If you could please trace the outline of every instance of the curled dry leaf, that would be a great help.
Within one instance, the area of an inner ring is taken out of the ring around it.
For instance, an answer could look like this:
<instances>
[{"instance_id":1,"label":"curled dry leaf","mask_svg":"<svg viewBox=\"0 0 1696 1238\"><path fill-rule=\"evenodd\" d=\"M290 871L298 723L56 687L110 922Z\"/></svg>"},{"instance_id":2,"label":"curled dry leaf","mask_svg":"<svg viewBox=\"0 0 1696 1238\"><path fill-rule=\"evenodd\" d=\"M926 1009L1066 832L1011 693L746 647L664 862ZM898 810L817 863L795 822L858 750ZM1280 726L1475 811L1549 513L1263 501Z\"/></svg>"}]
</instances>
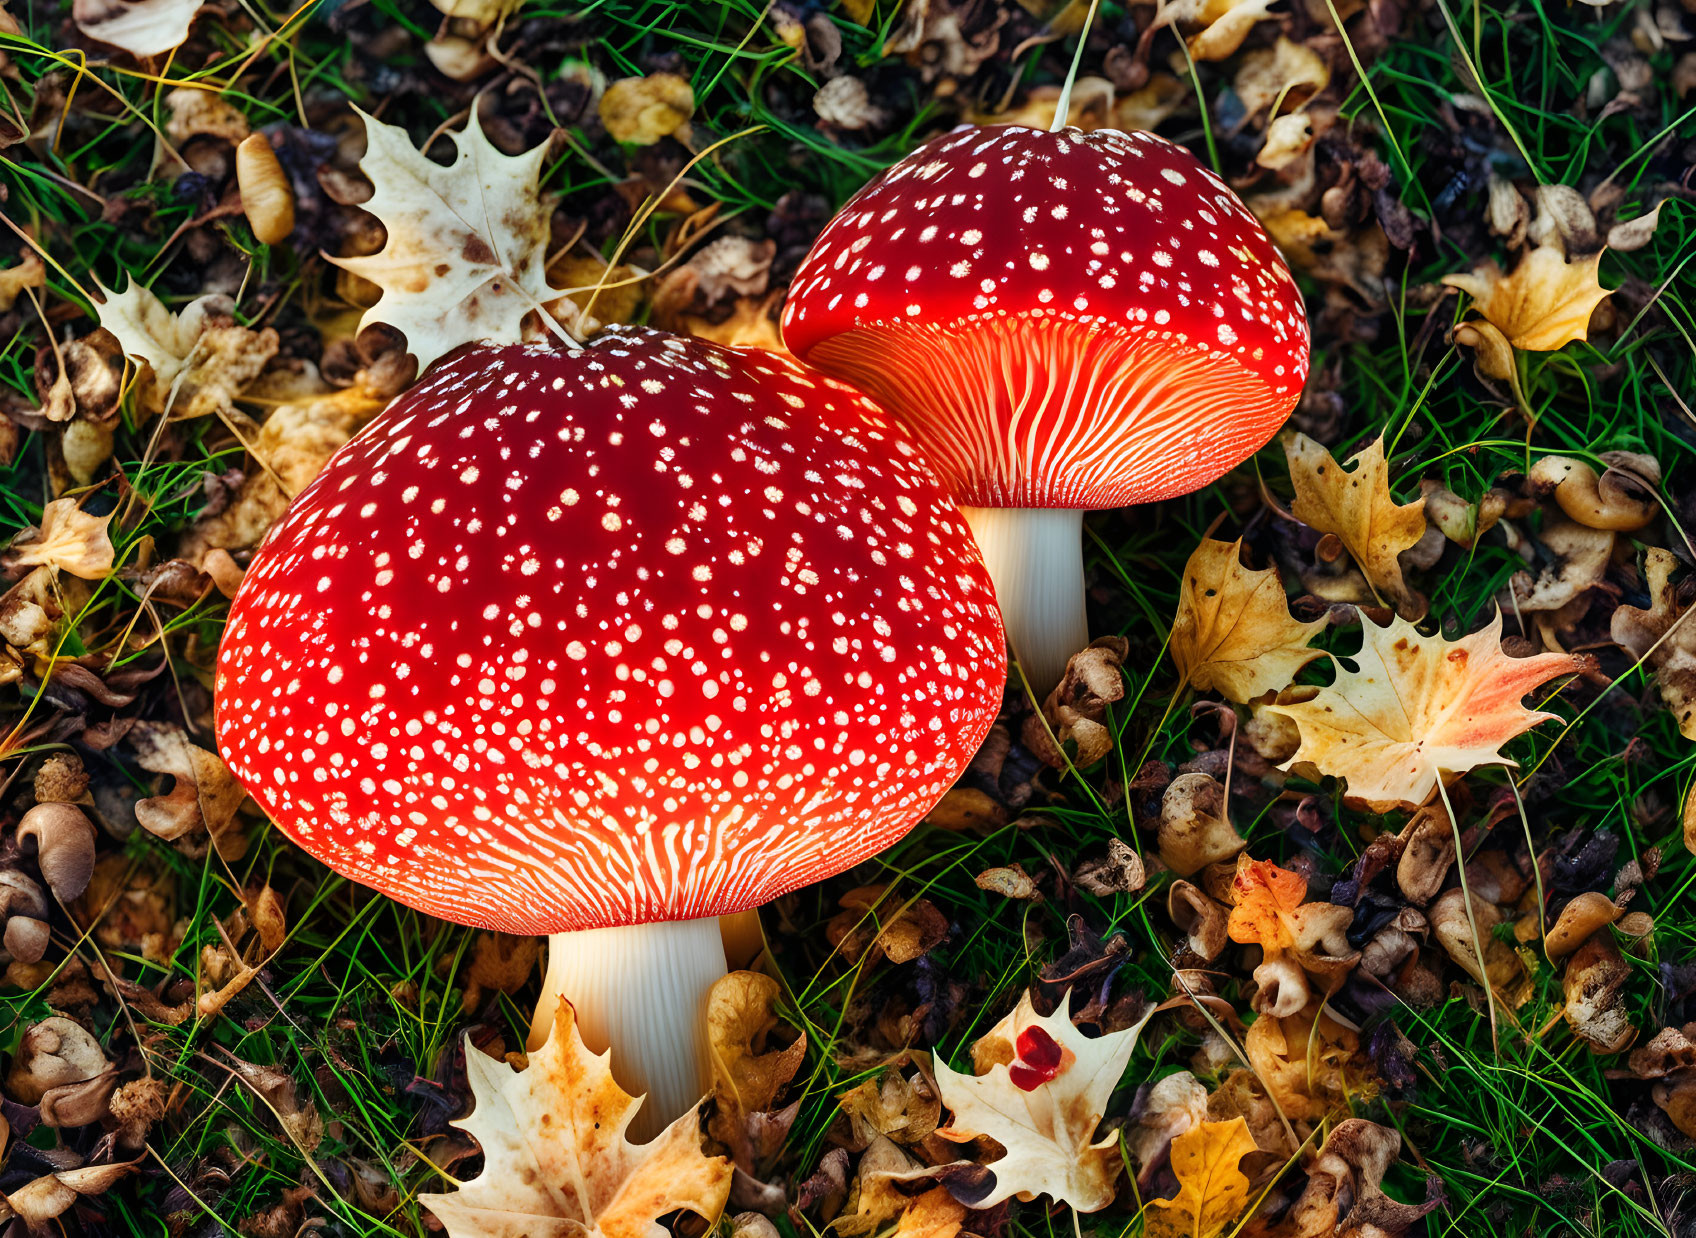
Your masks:
<instances>
[{"instance_id":1,"label":"curled dry leaf","mask_svg":"<svg viewBox=\"0 0 1696 1238\"><path fill-rule=\"evenodd\" d=\"M1240 559L1241 543L1204 539L1184 568L1169 650L1183 678L1200 691L1214 690L1240 704L1288 685L1301 667L1325 654L1307 644L1328 623L1325 617L1303 624L1290 615L1283 585L1275 569L1251 570L1244 567Z\"/></svg>"},{"instance_id":2,"label":"curled dry leaf","mask_svg":"<svg viewBox=\"0 0 1696 1238\"><path fill-rule=\"evenodd\" d=\"M1622 1052L1637 1035L1625 1011L1625 990L1633 972L1607 932L1593 933L1572 955L1562 978L1566 1020L1573 1031L1593 1052L1604 1055Z\"/></svg>"},{"instance_id":3,"label":"curled dry leaf","mask_svg":"<svg viewBox=\"0 0 1696 1238\"><path fill-rule=\"evenodd\" d=\"M1304 1134L1306 1128L1347 1109L1350 1096L1360 1096L1368 1085L1357 1061L1359 1036L1324 1010L1316 1000L1304 1010L1290 1017L1262 1016L1249 1026L1242 1045L1257 1078L1285 1116Z\"/></svg>"},{"instance_id":4,"label":"curled dry leaf","mask_svg":"<svg viewBox=\"0 0 1696 1238\"><path fill-rule=\"evenodd\" d=\"M94 870L96 841L94 827L82 810L68 803L47 802L37 804L26 812L17 826L16 837L26 852L35 851L42 876L59 901L68 903L78 898L88 886Z\"/></svg>"},{"instance_id":5,"label":"curled dry leaf","mask_svg":"<svg viewBox=\"0 0 1696 1238\"><path fill-rule=\"evenodd\" d=\"M1207 1120L1208 1093L1206 1089L1189 1071L1181 1071L1162 1078L1150 1087L1133 1111L1134 1124L1126 1130L1126 1144L1139 1168L1138 1183L1145 1186L1159 1167L1167 1163L1173 1140Z\"/></svg>"},{"instance_id":6,"label":"curled dry leaf","mask_svg":"<svg viewBox=\"0 0 1696 1238\"><path fill-rule=\"evenodd\" d=\"M1129 844L1116 837L1108 840L1106 856L1087 859L1080 863L1071 876L1079 888L1098 897L1109 897L1118 893L1133 893L1143 888L1146 882L1146 869L1142 859Z\"/></svg>"},{"instance_id":7,"label":"curled dry leaf","mask_svg":"<svg viewBox=\"0 0 1696 1238\"><path fill-rule=\"evenodd\" d=\"M234 322L230 298L212 294L193 301L179 313L171 313L150 290L131 280L121 294L98 285L105 299L97 308L100 325L117 339L125 355L149 365L153 382L144 390L143 403L148 412L168 411L174 421L232 412L236 397L256 378L278 351L280 337L273 328L255 331Z\"/></svg>"},{"instance_id":8,"label":"curled dry leaf","mask_svg":"<svg viewBox=\"0 0 1696 1238\"><path fill-rule=\"evenodd\" d=\"M600 117L609 135L618 141L640 145L651 145L667 137L676 137L686 142L690 136L689 122L694 110L694 96L689 81L675 74L661 72L642 77L626 78L609 84L599 102Z\"/></svg>"},{"instance_id":9,"label":"curled dry leaf","mask_svg":"<svg viewBox=\"0 0 1696 1238\"><path fill-rule=\"evenodd\" d=\"M1668 550L1653 546L1645 552L1644 571L1646 587L1653 604L1647 609L1621 605L1612 616L1610 637L1656 673L1661 699L1676 717L1682 735L1696 741L1696 623L1690 622L1691 607L1679 607L1671 577L1678 559Z\"/></svg>"},{"instance_id":10,"label":"curled dry leaf","mask_svg":"<svg viewBox=\"0 0 1696 1238\"><path fill-rule=\"evenodd\" d=\"M1044 897L1032 878L1018 862L1008 866L991 867L973 878L978 888L1011 900L1040 902Z\"/></svg>"},{"instance_id":11,"label":"curled dry leaf","mask_svg":"<svg viewBox=\"0 0 1696 1238\"><path fill-rule=\"evenodd\" d=\"M1207 773L1193 772L1175 777L1163 793L1158 839L1159 857L1173 872L1185 878L1192 875L1208 865L1232 858L1246 846L1246 841L1226 819L1223 787Z\"/></svg>"},{"instance_id":12,"label":"curled dry leaf","mask_svg":"<svg viewBox=\"0 0 1696 1238\"><path fill-rule=\"evenodd\" d=\"M1556 351L1571 342L1586 340L1589 320L1597 305L1611 294L1598 283L1600 253L1568 264L1563 251L1555 246L1540 246L1526 254L1508 276L1492 261L1468 274L1444 275L1442 282L1472 295L1478 312L1515 350L1540 352Z\"/></svg>"},{"instance_id":13,"label":"curled dry leaf","mask_svg":"<svg viewBox=\"0 0 1696 1238\"><path fill-rule=\"evenodd\" d=\"M1130 1028L1095 1039L1086 1038L1069 1020L1066 999L1047 1018L1037 1015L1027 992L1016 1008L972 1046L977 1075L957 1074L938 1056L934 1068L943 1103L954 1117L938 1134L961 1142L987 1134L1005 1148L1005 1156L989 1164L990 1182L964 1202L975 1208L989 1208L1015 1195L1028 1199L1043 1193L1082 1212L1095 1212L1111 1204L1121 1164L1116 1133L1097 1138L1097 1129L1148 1016Z\"/></svg>"},{"instance_id":14,"label":"curled dry leaf","mask_svg":"<svg viewBox=\"0 0 1696 1238\"><path fill-rule=\"evenodd\" d=\"M1457 887L1444 892L1430 907L1429 918L1436 940L1453 961L1475 980L1486 984L1510 1009L1517 1009L1530 995L1530 985L1519 957L1511 945L1496 936L1495 930L1506 918L1500 908L1475 896L1470 901L1472 916L1468 916L1466 895ZM1483 946L1485 963L1481 968L1474 940L1474 927L1479 941Z\"/></svg>"},{"instance_id":15,"label":"curled dry leaf","mask_svg":"<svg viewBox=\"0 0 1696 1238\"><path fill-rule=\"evenodd\" d=\"M230 506L200 521L186 537L180 551L185 559L201 562L210 575L216 566L213 551L246 549L257 545L294 496L310 482L339 447L386 403L355 388L282 404L269 414L251 448L258 463L245 479Z\"/></svg>"},{"instance_id":16,"label":"curled dry leaf","mask_svg":"<svg viewBox=\"0 0 1696 1238\"><path fill-rule=\"evenodd\" d=\"M26 250L15 265L0 269L0 313L11 310L17 298L26 289L39 289L45 287L45 266L39 257L31 250Z\"/></svg>"},{"instance_id":17,"label":"curled dry leaf","mask_svg":"<svg viewBox=\"0 0 1696 1238\"><path fill-rule=\"evenodd\" d=\"M1363 647L1353 658L1358 670L1340 669L1333 684L1318 691L1311 701L1267 707L1295 721L1303 743L1285 767L1309 762L1323 774L1347 779L1349 798L1382 812L1398 806L1420 806L1435 793L1439 783L1484 764L1514 765L1498 751L1509 740L1555 714L1525 709L1522 697L1548 680L1581 669L1581 659L1560 653L1510 659L1500 648L1502 618L1499 611L1484 629L1454 641L1420 634L1410 622L1395 616L1388 626L1362 623Z\"/></svg>"},{"instance_id":18,"label":"curled dry leaf","mask_svg":"<svg viewBox=\"0 0 1696 1238\"><path fill-rule=\"evenodd\" d=\"M1341 1234L1375 1238L1399 1238L1423 1217L1442 1204L1441 1198L1417 1205L1395 1201L1382 1191L1382 1180L1399 1152L1402 1138L1396 1130L1359 1118L1348 1118L1332 1129L1307 1172L1307 1184L1286 1218L1273 1233L1278 1238L1328 1238Z\"/></svg>"},{"instance_id":19,"label":"curled dry leaf","mask_svg":"<svg viewBox=\"0 0 1696 1238\"><path fill-rule=\"evenodd\" d=\"M1604 894L1596 891L1587 891L1572 899L1562 911L1555 924L1549 931L1545 943L1546 952L1551 959L1559 959L1573 952L1600 929L1615 922L1621 916L1621 909Z\"/></svg>"},{"instance_id":20,"label":"curled dry leaf","mask_svg":"<svg viewBox=\"0 0 1696 1238\"><path fill-rule=\"evenodd\" d=\"M1280 36L1271 48L1258 48L1245 54L1242 58L1233 83L1247 116L1255 116L1277 104L1282 109L1298 107L1329 84L1330 74L1326 61L1308 46Z\"/></svg>"},{"instance_id":21,"label":"curled dry leaf","mask_svg":"<svg viewBox=\"0 0 1696 1238\"><path fill-rule=\"evenodd\" d=\"M451 1238L649 1238L662 1231L657 1218L680 1210L695 1213L711 1225L719 1219L728 1198L733 1168L726 1158L705 1156L700 1147L698 1111L686 1112L650 1143L633 1146L624 1135L641 1102L624 1092L613 1079L609 1054L593 1055L583 1044L570 1003L562 1001L546 1045L519 1072L467 1045L467 1072L474 1099L472 1114L452 1124L475 1137L484 1155L484 1171L449 1194L423 1194L418 1198L441 1221Z\"/></svg>"},{"instance_id":22,"label":"curled dry leaf","mask_svg":"<svg viewBox=\"0 0 1696 1238\"><path fill-rule=\"evenodd\" d=\"M1223 952L1229 941L1229 913L1224 905L1187 880L1180 879L1172 883L1168 890L1168 914L1174 924L1188 939L1188 948L1205 962L1212 962Z\"/></svg>"},{"instance_id":23,"label":"curled dry leaf","mask_svg":"<svg viewBox=\"0 0 1696 1238\"><path fill-rule=\"evenodd\" d=\"M779 1024L775 1008L782 987L768 975L737 970L716 981L708 995L707 1031L717 1109L709 1125L709 1134L731 1149L733 1159L750 1171L753 1167L747 1121L751 1116L771 1108L780 1089L792 1078L805 1057L807 1042L804 1033L783 1047L766 1050L766 1040Z\"/></svg>"},{"instance_id":24,"label":"curled dry leaf","mask_svg":"<svg viewBox=\"0 0 1696 1238\"><path fill-rule=\"evenodd\" d=\"M1269 11L1272 0L1171 0L1158 9L1157 25L1176 25L1181 30L1200 29L1187 37L1188 50L1195 60L1216 61L1226 59L1238 50L1255 24L1272 16Z\"/></svg>"},{"instance_id":25,"label":"curled dry leaf","mask_svg":"<svg viewBox=\"0 0 1696 1238\"><path fill-rule=\"evenodd\" d=\"M465 128L448 134L458 153L452 165L437 165L413 147L404 129L380 122L362 112L369 148L359 165L374 187L363 207L383 222L388 238L377 254L330 260L378 286L383 294L361 317L360 327L382 322L403 333L421 372L451 349L470 342L517 343L523 338L524 317L562 295L547 280L546 265L552 203L538 188L547 142L517 156L505 156L488 141L473 108Z\"/></svg>"},{"instance_id":26,"label":"curled dry leaf","mask_svg":"<svg viewBox=\"0 0 1696 1238\"><path fill-rule=\"evenodd\" d=\"M168 841L180 840L203 826L225 859L238 859L246 846L230 828L245 792L216 753L191 743L180 727L164 723L140 722L131 729L128 738L140 766L150 772L172 776L176 781L168 793L139 800L135 807L137 822L149 832Z\"/></svg>"},{"instance_id":27,"label":"curled dry leaf","mask_svg":"<svg viewBox=\"0 0 1696 1238\"><path fill-rule=\"evenodd\" d=\"M848 1209L834 1219L831 1229L850 1238L871 1233L892 1218L900 1217L900 1229L912 1234L934 1234L939 1238L950 1238L959 1231L966 1211L945 1186L935 1186L916 1197L903 1191L898 1184L924 1173L923 1165L888 1139L878 1136L861 1157L851 1189Z\"/></svg>"},{"instance_id":28,"label":"curled dry leaf","mask_svg":"<svg viewBox=\"0 0 1696 1238\"><path fill-rule=\"evenodd\" d=\"M1461 547L1471 548L1484 533L1495 526L1507 510L1507 498L1502 491L1493 489L1481 497L1477 503L1468 502L1433 479L1425 479L1419 484L1426 500L1425 517L1450 540Z\"/></svg>"},{"instance_id":29,"label":"curled dry leaf","mask_svg":"<svg viewBox=\"0 0 1696 1238\"><path fill-rule=\"evenodd\" d=\"M1552 496L1568 518L1590 529L1624 532L1640 530L1658 515L1661 510L1651 487L1659 478L1659 463L1651 456L1632 456L1628 463L1637 467L1610 467L1600 475L1586 461L1562 456L1549 456L1539 459L1531 469L1527 479L1533 492L1540 497Z\"/></svg>"},{"instance_id":30,"label":"curled dry leaf","mask_svg":"<svg viewBox=\"0 0 1696 1238\"><path fill-rule=\"evenodd\" d=\"M1144 1213L1144 1238L1212 1238L1235 1220L1248 1204L1250 1180L1238 1167L1242 1158L1258 1149L1243 1117L1224 1122L1201 1121L1172 1140L1169 1160L1180 1187L1174 1198L1149 1200Z\"/></svg>"},{"instance_id":31,"label":"curled dry leaf","mask_svg":"<svg viewBox=\"0 0 1696 1238\"><path fill-rule=\"evenodd\" d=\"M839 1110L847 1124L850 1147L863 1148L882 1135L902 1145L914 1145L926 1140L941 1122L941 1100L921 1073L914 1071L911 1076L890 1068L878 1080L867 1080L839 1097Z\"/></svg>"},{"instance_id":32,"label":"curled dry leaf","mask_svg":"<svg viewBox=\"0 0 1696 1238\"><path fill-rule=\"evenodd\" d=\"M856 888L841 897L838 904L844 909L827 924L826 938L853 963L869 953L868 963L875 963L880 955L898 964L912 961L935 947L946 937L949 926L946 917L932 903L922 898L908 900L900 895L894 886L876 885Z\"/></svg>"},{"instance_id":33,"label":"curled dry leaf","mask_svg":"<svg viewBox=\"0 0 1696 1238\"><path fill-rule=\"evenodd\" d=\"M49 1223L69 1210L79 1198L102 1195L137 1166L131 1162L119 1162L65 1170L40 1176L0 1199L0 1221L20 1220L34 1232L46 1230Z\"/></svg>"},{"instance_id":34,"label":"curled dry leaf","mask_svg":"<svg viewBox=\"0 0 1696 1238\"><path fill-rule=\"evenodd\" d=\"M112 515L96 516L80 510L74 498L52 500L44 508L39 528L23 533L7 555L8 562L18 566L40 566L90 580L101 580L112 570L115 554L109 531Z\"/></svg>"},{"instance_id":35,"label":"curled dry leaf","mask_svg":"<svg viewBox=\"0 0 1696 1238\"><path fill-rule=\"evenodd\" d=\"M89 38L118 48L140 58L163 55L186 41L193 20L202 6L202 0L72 0L72 17L80 31Z\"/></svg>"},{"instance_id":36,"label":"curled dry leaf","mask_svg":"<svg viewBox=\"0 0 1696 1238\"><path fill-rule=\"evenodd\" d=\"M1042 719L1032 715L1026 719L1020 736L1027 747L1054 768L1066 768L1069 763L1083 768L1096 763L1113 750L1114 736L1106 721L1108 706L1124 697L1123 663L1129 652L1129 643L1124 637L1100 637L1068 660L1062 680L1049 694L1043 704ZM1068 744L1076 745L1070 763L1063 752Z\"/></svg>"},{"instance_id":37,"label":"curled dry leaf","mask_svg":"<svg viewBox=\"0 0 1696 1238\"><path fill-rule=\"evenodd\" d=\"M1541 532L1537 539L1553 559L1533 580L1528 573L1517 573L1510 582L1514 605L1519 611L1529 613L1557 611L1575 601L1600 582L1612 557L1616 535L1606 530L1590 528L1570 519L1554 519Z\"/></svg>"},{"instance_id":38,"label":"curled dry leaf","mask_svg":"<svg viewBox=\"0 0 1696 1238\"><path fill-rule=\"evenodd\" d=\"M1350 908L1329 903L1303 903L1307 889L1306 879L1269 862L1240 856L1232 884L1234 898L1227 929L1232 941L1261 946L1264 958L1253 973L1258 987L1253 1006L1259 1013L1288 1018L1304 1009L1311 997L1307 974L1323 979L1333 992L1361 957L1350 946L1346 934L1354 918Z\"/></svg>"},{"instance_id":39,"label":"curled dry leaf","mask_svg":"<svg viewBox=\"0 0 1696 1238\"><path fill-rule=\"evenodd\" d=\"M1316 531L1336 536L1370 582L1405 618L1420 618L1426 609L1426 600L1407 586L1397 557L1417 544L1425 534L1424 497L1407 504L1397 504L1389 491L1388 468L1381 436L1341 466L1323 446L1298 432L1283 439L1295 493L1291 511L1295 518Z\"/></svg>"}]
</instances>

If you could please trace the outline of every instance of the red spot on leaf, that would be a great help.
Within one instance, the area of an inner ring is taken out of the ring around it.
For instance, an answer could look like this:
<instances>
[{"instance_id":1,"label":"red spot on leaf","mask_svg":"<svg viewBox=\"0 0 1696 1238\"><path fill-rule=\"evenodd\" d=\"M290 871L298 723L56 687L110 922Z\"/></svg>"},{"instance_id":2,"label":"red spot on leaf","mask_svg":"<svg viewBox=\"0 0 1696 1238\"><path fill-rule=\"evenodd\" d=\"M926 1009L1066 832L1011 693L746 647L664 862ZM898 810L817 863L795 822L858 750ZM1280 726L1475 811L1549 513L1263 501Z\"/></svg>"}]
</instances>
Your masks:
<instances>
[{"instance_id":1,"label":"red spot on leaf","mask_svg":"<svg viewBox=\"0 0 1696 1238\"><path fill-rule=\"evenodd\" d=\"M1039 1026L1031 1026L1021 1032L1016 1039L1017 1060L1009 1066L1009 1079L1022 1090L1031 1091L1056 1077L1062 1066L1063 1049L1045 1029Z\"/></svg>"}]
</instances>

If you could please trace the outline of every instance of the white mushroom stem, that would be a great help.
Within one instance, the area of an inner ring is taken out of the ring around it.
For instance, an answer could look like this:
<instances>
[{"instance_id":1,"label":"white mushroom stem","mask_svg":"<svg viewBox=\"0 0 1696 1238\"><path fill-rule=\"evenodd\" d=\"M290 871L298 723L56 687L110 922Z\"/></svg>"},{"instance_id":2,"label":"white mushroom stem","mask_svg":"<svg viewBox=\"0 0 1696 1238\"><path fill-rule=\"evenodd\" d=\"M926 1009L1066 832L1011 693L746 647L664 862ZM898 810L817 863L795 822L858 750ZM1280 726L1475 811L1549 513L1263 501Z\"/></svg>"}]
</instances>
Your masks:
<instances>
[{"instance_id":1,"label":"white mushroom stem","mask_svg":"<svg viewBox=\"0 0 1696 1238\"><path fill-rule=\"evenodd\" d=\"M561 996L573 1002L580 1034L591 1052L611 1051L612 1074L628 1094L647 1097L634 1116L628 1134L635 1141L646 1142L696 1105L712 1086L706 1027L708 990L728 970L717 917L693 919L563 933L550 936L548 968L527 1045L533 1051L546 1043Z\"/></svg>"},{"instance_id":2,"label":"white mushroom stem","mask_svg":"<svg viewBox=\"0 0 1696 1238\"><path fill-rule=\"evenodd\" d=\"M1039 702L1060 682L1070 657L1089 644L1082 556L1082 511L1071 509L962 507L994 585L1010 647Z\"/></svg>"}]
</instances>

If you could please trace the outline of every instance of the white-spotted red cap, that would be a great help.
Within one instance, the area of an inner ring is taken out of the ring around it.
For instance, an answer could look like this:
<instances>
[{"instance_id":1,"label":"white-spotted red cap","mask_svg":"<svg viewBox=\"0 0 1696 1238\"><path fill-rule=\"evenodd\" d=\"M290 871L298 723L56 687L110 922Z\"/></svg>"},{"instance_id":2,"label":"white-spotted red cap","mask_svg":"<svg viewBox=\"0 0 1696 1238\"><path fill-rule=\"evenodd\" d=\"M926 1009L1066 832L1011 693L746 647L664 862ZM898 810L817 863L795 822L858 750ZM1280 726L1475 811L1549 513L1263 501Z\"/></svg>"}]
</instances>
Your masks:
<instances>
[{"instance_id":1,"label":"white-spotted red cap","mask_svg":"<svg viewBox=\"0 0 1696 1238\"><path fill-rule=\"evenodd\" d=\"M1183 148L1153 134L995 126L962 128L925 144L858 193L823 232L792 283L783 321L785 344L808 363L857 384L909 425L961 504L976 507L1114 507L1172 497L1206 485L1264 444L1289 415L1310 365L1308 327L1300 292L1262 227L1227 186Z\"/></svg>"},{"instance_id":2,"label":"white-spotted red cap","mask_svg":"<svg viewBox=\"0 0 1696 1238\"><path fill-rule=\"evenodd\" d=\"M857 863L899 838L931 807L972 757L998 709L1005 672L1002 630L988 579L965 524L901 428L862 396L775 353L732 350L644 331L607 336L580 353L517 346L467 351L442 363L342 449L274 527L241 586L218 657L215 730L227 765L291 837L336 870L436 916L510 932L541 933L712 915L747 908Z\"/></svg>"}]
</instances>

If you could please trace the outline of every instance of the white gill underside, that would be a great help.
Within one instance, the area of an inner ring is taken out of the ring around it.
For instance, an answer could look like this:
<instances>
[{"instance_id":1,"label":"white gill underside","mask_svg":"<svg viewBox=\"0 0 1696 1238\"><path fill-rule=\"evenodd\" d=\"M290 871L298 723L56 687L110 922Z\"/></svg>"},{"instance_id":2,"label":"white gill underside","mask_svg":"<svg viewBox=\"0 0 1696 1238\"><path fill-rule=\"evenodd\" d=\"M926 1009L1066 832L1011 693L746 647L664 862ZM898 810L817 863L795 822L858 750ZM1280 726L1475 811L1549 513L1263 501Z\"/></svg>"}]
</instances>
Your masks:
<instances>
[{"instance_id":1,"label":"white gill underside","mask_svg":"<svg viewBox=\"0 0 1696 1238\"><path fill-rule=\"evenodd\" d=\"M809 354L809 361L855 382L901 418L919 437L927 458L961 501L977 505L1098 508L1158 500L1196 490L1262 445L1284 418L1280 401L1229 355L1197 351L1165 337L1169 332L1096 329L1059 319L1008 318L935 327L916 324L853 330L823 342Z\"/></svg>"}]
</instances>

